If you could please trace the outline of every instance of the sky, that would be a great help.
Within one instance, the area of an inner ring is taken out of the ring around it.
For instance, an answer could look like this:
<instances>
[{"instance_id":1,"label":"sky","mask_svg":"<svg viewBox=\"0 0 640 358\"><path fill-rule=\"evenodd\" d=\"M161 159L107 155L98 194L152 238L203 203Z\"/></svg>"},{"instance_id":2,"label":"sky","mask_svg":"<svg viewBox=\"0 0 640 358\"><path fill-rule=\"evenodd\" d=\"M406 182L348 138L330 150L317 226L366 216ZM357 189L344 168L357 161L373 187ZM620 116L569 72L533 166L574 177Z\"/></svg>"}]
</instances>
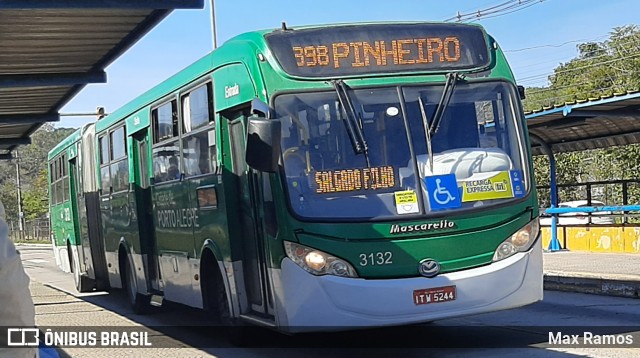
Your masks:
<instances>
[{"instance_id":1,"label":"sky","mask_svg":"<svg viewBox=\"0 0 640 358\"><path fill-rule=\"evenodd\" d=\"M547 77L559 64L567 62L577 55L576 45L585 42L606 40L612 28L632 24L640 24L640 3L636 0L539 0L514 9L515 11L491 17L482 17L474 21L484 26L488 33L494 37L505 52L518 83L526 87L547 85ZM107 113L112 112L208 53L213 49L210 0L205 0L206 8L198 10L175 10L136 44L107 67L107 83L88 85L60 110L61 114L94 112L97 106L105 107ZM215 0L216 28L218 46L236 35L253 30L278 28L284 20L289 27L314 24L379 21L443 21L454 17L457 13L466 14L480 10L481 14L508 0L391 0L300 0L295 2L288 0ZM95 116L85 117L62 117L55 127L78 127L95 120Z\"/></svg>"}]
</instances>

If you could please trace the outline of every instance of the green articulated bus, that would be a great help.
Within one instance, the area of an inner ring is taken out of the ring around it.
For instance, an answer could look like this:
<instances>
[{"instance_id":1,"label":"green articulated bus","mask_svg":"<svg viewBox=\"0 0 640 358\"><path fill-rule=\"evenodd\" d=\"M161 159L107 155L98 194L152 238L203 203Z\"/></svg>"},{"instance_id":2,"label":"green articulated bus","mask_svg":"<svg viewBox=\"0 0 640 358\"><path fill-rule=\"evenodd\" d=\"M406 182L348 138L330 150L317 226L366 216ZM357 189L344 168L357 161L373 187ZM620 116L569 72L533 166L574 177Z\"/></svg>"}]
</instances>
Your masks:
<instances>
[{"instance_id":1,"label":"green articulated bus","mask_svg":"<svg viewBox=\"0 0 640 358\"><path fill-rule=\"evenodd\" d=\"M73 273L79 291L123 288L136 312L165 300L205 309L210 315L235 324L254 323L292 332L410 324L524 306L542 299L542 253L539 241L538 212L530 150L519 89L499 45L478 25L446 23L373 23L283 28L241 34L115 112L79 130L50 151L50 208L56 259L62 268Z\"/></svg>"}]
</instances>

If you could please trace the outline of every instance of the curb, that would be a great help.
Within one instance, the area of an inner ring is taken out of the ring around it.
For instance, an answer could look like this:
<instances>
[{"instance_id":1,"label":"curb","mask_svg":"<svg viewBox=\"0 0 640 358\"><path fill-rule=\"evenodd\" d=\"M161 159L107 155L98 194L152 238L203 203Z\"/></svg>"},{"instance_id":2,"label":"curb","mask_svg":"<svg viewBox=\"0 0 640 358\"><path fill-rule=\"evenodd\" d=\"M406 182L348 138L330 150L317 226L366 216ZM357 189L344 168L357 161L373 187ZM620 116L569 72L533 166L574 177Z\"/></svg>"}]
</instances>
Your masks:
<instances>
[{"instance_id":1,"label":"curb","mask_svg":"<svg viewBox=\"0 0 640 358\"><path fill-rule=\"evenodd\" d=\"M612 278L605 275L599 276L589 275L578 273L565 273L561 274L553 273L544 273L544 289L548 290L559 291L584 293L602 295L632 298L640 298L640 277L633 277L633 279L625 277Z\"/></svg>"}]
</instances>

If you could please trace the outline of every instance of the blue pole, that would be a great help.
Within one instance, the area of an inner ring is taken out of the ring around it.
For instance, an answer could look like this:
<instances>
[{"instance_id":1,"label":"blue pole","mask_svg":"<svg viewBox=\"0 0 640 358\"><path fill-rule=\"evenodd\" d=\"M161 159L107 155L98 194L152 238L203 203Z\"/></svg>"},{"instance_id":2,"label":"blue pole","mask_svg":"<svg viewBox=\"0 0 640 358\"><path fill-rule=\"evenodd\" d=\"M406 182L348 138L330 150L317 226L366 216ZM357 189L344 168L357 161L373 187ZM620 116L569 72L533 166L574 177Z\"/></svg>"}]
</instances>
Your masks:
<instances>
[{"instance_id":1,"label":"blue pole","mask_svg":"<svg viewBox=\"0 0 640 358\"><path fill-rule=\"evenodd\" d=\"M557 192L556 169L556 164L554 155L550 145L549 145L541 138L533 133L529 133L529 137L540 145L543 152L548 156L550 165L550 192L551 208L557 208ZM548 249L550 251L556 251L560 250L560 245L557 236L557 214L552 212L551 227L551 240Z\"/></svg>"},{"instance_id":2,"label":"blue pole","mask_svg":"<svg viewBox=\"0 0 640 358\"><path fill-rule=\"evenodd\" d=\"M550 184L551 208L556 208L558 203L557 202L557 190L556 171L556 167L555 158L552 152L548 153L550 168ZM561 249L557 233L557 213L552 213L551 224L551 240L549 244L548 251L558 251Z\"/></svg>"}]
</instances>

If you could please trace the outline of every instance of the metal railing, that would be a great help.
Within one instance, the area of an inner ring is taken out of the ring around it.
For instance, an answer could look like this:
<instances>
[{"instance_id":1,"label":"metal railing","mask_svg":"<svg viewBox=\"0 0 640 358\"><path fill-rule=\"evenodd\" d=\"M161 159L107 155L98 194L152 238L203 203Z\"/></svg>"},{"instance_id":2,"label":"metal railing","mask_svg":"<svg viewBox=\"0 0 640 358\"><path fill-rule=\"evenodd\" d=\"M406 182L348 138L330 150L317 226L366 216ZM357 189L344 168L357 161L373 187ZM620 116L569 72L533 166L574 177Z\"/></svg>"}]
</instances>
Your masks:
<instances>
[{"instance_id":1,"label":"metal railing","mask_svg":"<svg viewBox=\"0 0 640 358\"><path fill-rule=\"evenodd\" d=\"M591 206L587 207L559 207L557 208L553 207L546 209L545 213L551 214L551 240L549 244L548 250L553 251L557 251L561 249L557 233L557 222L559 214L576 213L587 213L610 212L621 212L625 213L632 212L640 212L640 205L625 205L621 206L601 206L595 207Z\"/></svg>"},{"instance_id":2,"label":"metal railing","mask_svg":"<svg viewBox=\"0 0 640 358\"><path fill-rule=\"evenodd\" d=\"M9 238L13 241L50 241L50 223L48 219L40 219L36 220L32 220L26 221L24 227L20 230L19 220L10 220L6 222L9 228Z\"/></svg>"},{"instance_id":3,"label":"metal railing","mask_svg":"<svg viewBox=\"0 0 640 358\"><path fill-rule=\"evenodd\" d=\"M640 212L625 210L620 210L620 206L636 205L640 205L640 179L629 179L627 180L599 181L593 182L561 184L557 184L557 202L559 203L580 200L586 200L589 206L592 206L592 202L596 200L602 202L605 206L609 206L608 210L601 209L599 204L594 212L609 212L608 217L616 218L614 224L636 224L640 223ZM550 193L550 186L546 185L541 185L537 187L540 208L545 208L549 207L551 202ZM566 211L574 213L588 213L589 221L591 223L591 211ZM618 210L613 211L611 206L615 206ZM546 214L552 214L547 211Z\"/></svg>"}]
</instances>

